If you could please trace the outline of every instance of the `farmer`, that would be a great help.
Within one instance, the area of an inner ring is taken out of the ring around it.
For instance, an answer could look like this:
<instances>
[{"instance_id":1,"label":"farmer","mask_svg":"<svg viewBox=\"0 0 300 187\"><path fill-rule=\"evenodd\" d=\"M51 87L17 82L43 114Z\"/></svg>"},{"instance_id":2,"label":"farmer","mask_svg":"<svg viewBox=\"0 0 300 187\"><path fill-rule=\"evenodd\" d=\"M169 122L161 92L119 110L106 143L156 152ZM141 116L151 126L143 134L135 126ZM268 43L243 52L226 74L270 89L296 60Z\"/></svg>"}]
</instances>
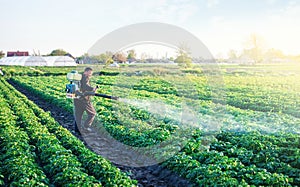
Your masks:
<instances>
[{"instance_id":1,"label":"farmer","mask_svg":"<svg viewBox=\"0 0 300 187\"><path fill-rule=\"evenodd\" d=\"M74 106L75 126L75 132L79 132L78 126L82 127L81 126L82 117L85 110L87 113L87 118L83 124L83 126L85 130L90 132L91 131L90 127L95 117L96 113L96 112L91 102L90 97L92 96L82 96L82 97L74 99ZM90 79L92 76L93 72L92 68L89 67L85 68L85 69L80 82L81 86L81 93L93 91L94 92L96 91L97 87L91 87L89 81L90 83Z\"/></svg>"}]
</instances>

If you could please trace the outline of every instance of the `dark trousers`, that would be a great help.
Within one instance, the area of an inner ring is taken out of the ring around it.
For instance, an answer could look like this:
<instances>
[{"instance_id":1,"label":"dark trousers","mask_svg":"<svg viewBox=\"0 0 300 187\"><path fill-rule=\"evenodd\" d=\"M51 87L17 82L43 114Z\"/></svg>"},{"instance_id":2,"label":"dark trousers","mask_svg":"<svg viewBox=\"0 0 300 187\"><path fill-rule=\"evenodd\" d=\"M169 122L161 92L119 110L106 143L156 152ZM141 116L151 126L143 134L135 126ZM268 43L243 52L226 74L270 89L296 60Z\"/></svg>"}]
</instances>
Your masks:
<instances>
[{"instance_id":1,"label":"dark trousers","mask_svg":"<svg viewBox=\"0 0 300 187\"><path fill-rule=\"evenodd\" d=\"M91 125L95 117L96 113L96 112L91 102L86 100L74 99L74 109L75 127L75 131L78 131L78 126L82 127L82 117L85 110L88 116L87 117L87 118L83 124L84 127L87 127Z\"/></svg>"}]
</instances>

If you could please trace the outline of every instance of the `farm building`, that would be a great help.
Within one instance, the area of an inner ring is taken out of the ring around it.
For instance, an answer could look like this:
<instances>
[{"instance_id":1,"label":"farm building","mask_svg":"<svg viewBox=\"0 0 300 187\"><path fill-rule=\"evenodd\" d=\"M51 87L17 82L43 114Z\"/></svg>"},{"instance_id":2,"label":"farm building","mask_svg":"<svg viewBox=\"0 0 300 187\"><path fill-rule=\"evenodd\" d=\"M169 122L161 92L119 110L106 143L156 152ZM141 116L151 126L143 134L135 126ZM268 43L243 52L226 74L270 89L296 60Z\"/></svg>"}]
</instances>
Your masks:
<instances>
[{"instance_id":1,"label":"farm building","mask_svg":"<svg viewBox=\"0 0 300 187\"><path fill-rule=\"evenodd\" d=\"M8 52L7 53L7 57L22 56L29 56L29 52L25 51L10 51Z\"/></svg>"},{"instance_id":2,"label":"farm building","mask_svg":"<svg viewBox=\"0 0 300 187\"><path fill-rule=\"evenodd\" d=\"M45 56L47 57L39 56L16 56L12 57L5 57L0 59L0 65L4 65L21 66L76 66L75 60L68 56Z\"/></svg>"}]
</instances>

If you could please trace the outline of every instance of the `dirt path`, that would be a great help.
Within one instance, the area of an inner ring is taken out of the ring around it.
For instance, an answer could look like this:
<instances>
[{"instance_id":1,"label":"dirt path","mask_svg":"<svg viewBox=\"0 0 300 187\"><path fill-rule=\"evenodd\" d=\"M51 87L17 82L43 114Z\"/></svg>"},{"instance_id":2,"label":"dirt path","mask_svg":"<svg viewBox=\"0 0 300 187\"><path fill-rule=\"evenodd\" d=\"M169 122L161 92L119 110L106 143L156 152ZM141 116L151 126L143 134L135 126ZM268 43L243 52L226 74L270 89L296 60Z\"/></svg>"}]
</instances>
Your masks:
<instances>
[{"instance_id":1,"label":"dirt path","mask_svg":"<svg viewBox=\"0 0 300 187\"><path fill-rule=\"evenodd\" d=\"M12 85L18 90L25 95L32 101L45 111L50 111L52 116L64 127L71 131L75 136L81 140L92 150L108 159L124 172L130 173L130 177L137 180L140 187L144 186L146 187L155 186L159 187L164 186L191 186L189 182L176 174L158 164L150 166L142 167L136 167L140 165L138 163L141 159L147 162L152 163L153 160L138 153L133 150L124 150L123 145L109 136L107 136L107 133L100 129L89 132L75 133L74 128L74 124L73 115L66 111L56 106L51 105L42 99L26 90L15 84L11 81L7 81ZM120 158L124 164L120 165Z\"/></svg>"}]
</instances>

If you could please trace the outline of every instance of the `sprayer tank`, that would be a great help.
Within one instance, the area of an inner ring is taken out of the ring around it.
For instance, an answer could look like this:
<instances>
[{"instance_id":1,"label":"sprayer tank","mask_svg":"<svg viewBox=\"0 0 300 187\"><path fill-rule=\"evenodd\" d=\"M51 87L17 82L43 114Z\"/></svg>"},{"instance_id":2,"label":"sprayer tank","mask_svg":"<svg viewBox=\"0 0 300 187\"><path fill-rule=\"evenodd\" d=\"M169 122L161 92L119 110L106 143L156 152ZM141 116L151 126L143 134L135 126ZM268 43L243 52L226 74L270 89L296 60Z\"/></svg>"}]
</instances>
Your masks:
<instances>
[{"instance_id":1,"label":"sprayer tank","mask_svg":"<svg viewBox=\"0 0 300 187\"><path fill-rule=\"evenodd\" d=\"M70 81L80 81L82 77L83 76L76 71L74 70L69 73L67 73L67 79Z\"/></svg>"}]
</instances>

